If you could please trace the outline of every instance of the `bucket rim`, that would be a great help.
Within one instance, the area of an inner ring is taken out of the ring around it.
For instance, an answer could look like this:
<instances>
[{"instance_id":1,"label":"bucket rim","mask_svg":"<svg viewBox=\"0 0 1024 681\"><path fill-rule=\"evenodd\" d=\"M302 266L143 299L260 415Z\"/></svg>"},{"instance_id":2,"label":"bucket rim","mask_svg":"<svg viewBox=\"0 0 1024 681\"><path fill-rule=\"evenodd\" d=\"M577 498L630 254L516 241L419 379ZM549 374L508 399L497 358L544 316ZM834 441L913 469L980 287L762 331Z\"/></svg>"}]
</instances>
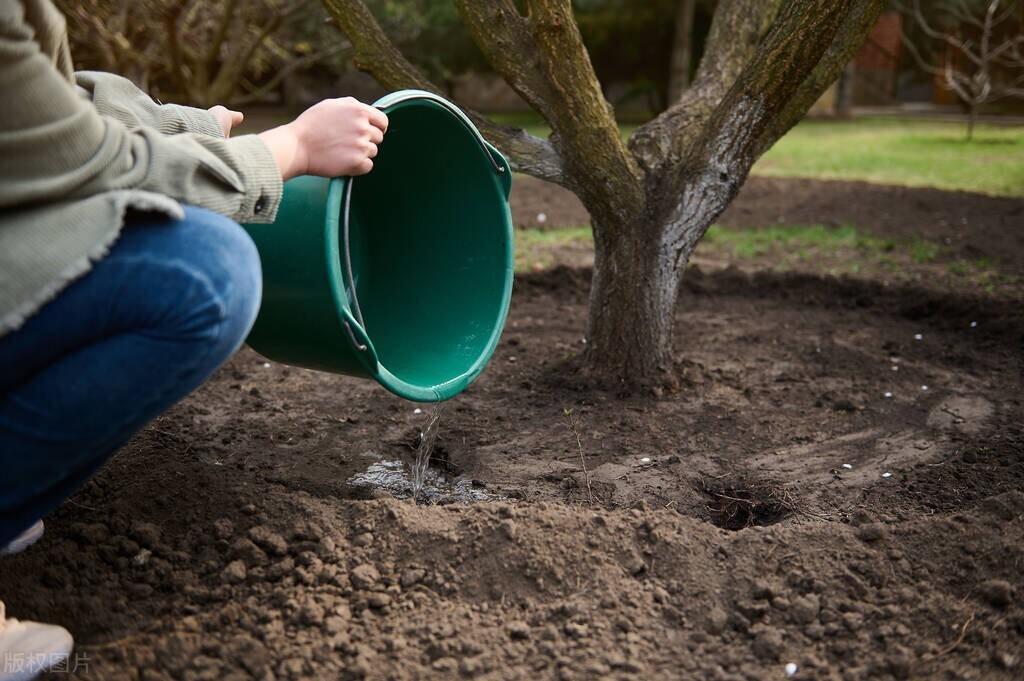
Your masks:
<instances>
[{"instance_id":1,"label":"bucket rim","mask_svg":"<svg viewBox=\"0 0 1024 681\"><path fill-rule=\"evenodd\" d=\"M348 233L341 223L341 215L349 215L356 177L337 177L330 180L328 190L328 212L325 243L331 263L330 272L332 293L339 313L339 322L350 331L350 339L365 368L378 383L397 396L416 402L440 402L451 398L460 393L481 374L496 350L509 312L514 276L514 231L507 201L511 178L511 170L507 159L485 139L469 118L454 104L436 94L421 90L403 90L388 94L373 104L387 114L400 106L422 102L444 110L461 122L478 141L480 152L495 169L495 190L505 205L503 226L506 241L503 288L501 299L490 335L481 352L466 370L446 381L430 386L412 384L393 374L380 361L369 333L354 317L348 295L348 282L353 281L353 273L349 269L349 244L339 235ZM347 255L342 257L342 244Z\"/></svg>"}]
</instances>

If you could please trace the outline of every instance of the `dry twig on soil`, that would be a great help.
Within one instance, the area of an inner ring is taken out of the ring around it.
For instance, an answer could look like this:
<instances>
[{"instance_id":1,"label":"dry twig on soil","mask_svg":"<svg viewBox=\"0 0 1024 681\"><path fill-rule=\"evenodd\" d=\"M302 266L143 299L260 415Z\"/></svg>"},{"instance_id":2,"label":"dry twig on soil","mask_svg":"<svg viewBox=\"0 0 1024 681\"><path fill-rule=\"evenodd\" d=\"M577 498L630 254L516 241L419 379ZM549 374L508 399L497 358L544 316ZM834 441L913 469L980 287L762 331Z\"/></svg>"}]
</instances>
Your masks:
<instances>
[{"instance_id":1,"label":"dry twig on soil","mask_svg":"<svg viewBox=\"0 0 1024 681\"><path fill-rule=\"evenodd\" d=\"M587 469L581 438L578 427L579 419L574 416L573 410L568 408L563 410L568 422L570 430L575 437L577 444L582 467L586 481L589 503L593 506L594 500L589 473Z\"/></svg>"}]
</instances>

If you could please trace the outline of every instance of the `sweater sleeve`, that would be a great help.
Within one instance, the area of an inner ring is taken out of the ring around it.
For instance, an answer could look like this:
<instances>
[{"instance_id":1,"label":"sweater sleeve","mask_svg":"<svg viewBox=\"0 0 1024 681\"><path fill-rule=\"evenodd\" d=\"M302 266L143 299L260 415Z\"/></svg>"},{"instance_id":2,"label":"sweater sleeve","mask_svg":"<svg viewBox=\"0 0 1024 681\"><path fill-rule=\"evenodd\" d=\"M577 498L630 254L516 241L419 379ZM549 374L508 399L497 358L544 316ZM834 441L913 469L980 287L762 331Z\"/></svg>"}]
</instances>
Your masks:
<instances>
[{"instance_id":1,"label":"sweater sleeve","mask_svg":"<svg viewBox=\"0 0 1024 681\"><path fill-rule=\"evenodd\" d=\"M272 222L282 194L282 179L270 150L256 135L224 139L197 133L163 134L158 127L143 126L133 129L114 117L101 115L94 104L82 98L41 51L24 16L21 2L0 2L0 88L6 99L0 110L0 209L34 203L57 202L115 190L140 189L158 193L247 222Z\"/></svg>"},{"instance_id":2,"label":"sweater sleeve","mask_svg":"<svg viewBox=\"0 0 1024 681\"><path fill-rule=\"evenodd\" d=\"M197 133L219 138L224 138L223 132L216 118L207 110L175 104L159 104L124 77L108 73L93 71L81 71L74 74L78 86L89 93L91 101L100 114L114 118L130 129L142 127L152 127L167 135L188 132Z\"/></svg>"}]
</instances>

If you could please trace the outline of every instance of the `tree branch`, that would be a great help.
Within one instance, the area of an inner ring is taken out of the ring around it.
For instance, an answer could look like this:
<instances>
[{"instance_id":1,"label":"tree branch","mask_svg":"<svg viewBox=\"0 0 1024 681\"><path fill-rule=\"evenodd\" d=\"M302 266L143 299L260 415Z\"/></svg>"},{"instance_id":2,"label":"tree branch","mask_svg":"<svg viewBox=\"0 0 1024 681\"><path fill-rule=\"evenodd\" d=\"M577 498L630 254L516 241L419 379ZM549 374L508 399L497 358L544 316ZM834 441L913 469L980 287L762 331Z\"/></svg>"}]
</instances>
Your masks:
<instances>
[{"instance_id":1,"label":"tree branch","mask_svg":"<svg viewBox=\"0 0 1024 681\"><path fill-rule=\"evenodd\" d=\"M682 195L670 204L669 227L664 236L665 246L675 252L677 259L687 257L715 217L721 213L739 190L761 148L761 141L778 118L786 114L789 101L796 95L818 65L820 58L833 44L845 19L856 10L868 11L881 4L883 0L793 0L783 7L755 55L714 111L698 142L692 147L685 162L664 181L666 193L672 188L683 187Z\"/></svg>"},{"instance_id":2,"label":"tree branch","mask_svg":"<svg viewBox=\"0 0 1024 681\"><path fill-rule=\"evenodd\" d=\"M363 0L324 0L324 4L343 34L347 36L355 52L354 62L357 67L371 74L384 88L395 89L415 88L441 94L442 90L423 75L398 49L386 35ZM513 169L572 189L558 153L549 141L530 135L521 129L499 125L472 111L467 111L483 135L509 157Z\"/></svg>"},{"instance_id":3,"label":"tree branch","mask_svg":"<svg viewBox=\"0 0 1024 681\"><path fill-rule=\"evenodd\" d=\"M227 0L223 12L217 31L210 43L206 57L206 61L210 70L215 63L220 54L221 50L234 19L238 4L238 0Z\"/></svg>"},{"instance_id":4,"label":"tree branch","mask_svg":"<svg viewBox=\"0 0 1024 681\"><path fill-rule=\"evenodd\" d=\"M570 0L525 0L527 16L520 14L512 0L456 0L459 11L474 40L490 63L521 96L548 121L553 130L551 141L564 163L574 190L593 215L612 216L617 224L627 224L645 205L641 170L624 144L611 106L605 98L575 20ZM595 222L595 230L603 228Z\"/></svg>"},{"instance_id":5,"label":"tree branch","mask_svg":"<svg viewBox=\"0 0 1024 681\"><path fill-rule=\"evenodd\" d=\"M166 32L169 57L172 67L171 72L174 79L183 96L188 100L194 99L189 79L185 77L183 69L185 59L179 35L180 18L186 7L186 1L182 0L168 10L163 19L164 27Z\"/></svg>"},{"instance_id":6,"label":"tree branch","mask_svg":"<svg viewBox=\"0 0 1024 681\"><path fill-rule=\"evenodd\" d=\"M895 3L901 10L913 15L918 25L927 36L933 39L939 40L958 50L978 66L982 65L981 57L973 52L968 41L959 40L947 33L943 33L937 29L933 28L921 10L919 0L913 0L912 5L908 7L903 1Z\"/></svg>"},{"instance_id":7,"label":"tree branch","mask_svg":"<svg viewBox=\"0 0 1024 681\"><path fill-rule=\"evenodd\" d=\"M688 147L696 140L712 112L753 56L762 37L782 4L781 0L721 0L717 6L703 56L691 87L683 93L681 98L660 115L635 131L629 142L629 147L641 166L651 176L659 175L661 166L675 166L680 163Z\"/></svg>"},{"instance_id":8,"label":"tree branch","mask_svg":"<svg viewBox=\"0 0 1024 681\"><path fill-rule=\"evenodd\" d=\"M760 156L804 117L810 108L839 77L843 69L853 58L864 42L865 38L877 21L887 4L885 0L863 0L853 3L830 45L810 74L801 84L785 106L766 129L759 139L756 154Z\"/></svg>"},{"instance_id":9,"label":"tree branch","mask_svg":"<svg viewBox=\"0 0 1024 681\"><path fill-rule=\"evenodd\" d=\"M296 71L314 64L319 61L338 54L351 48L343 42L333 46L298 59L294 59L283 68L279 69L273 78L245 95L232 100L232 104L240 106L255 101L278 86L284 79Z\"/></svg>"}]
</instances>

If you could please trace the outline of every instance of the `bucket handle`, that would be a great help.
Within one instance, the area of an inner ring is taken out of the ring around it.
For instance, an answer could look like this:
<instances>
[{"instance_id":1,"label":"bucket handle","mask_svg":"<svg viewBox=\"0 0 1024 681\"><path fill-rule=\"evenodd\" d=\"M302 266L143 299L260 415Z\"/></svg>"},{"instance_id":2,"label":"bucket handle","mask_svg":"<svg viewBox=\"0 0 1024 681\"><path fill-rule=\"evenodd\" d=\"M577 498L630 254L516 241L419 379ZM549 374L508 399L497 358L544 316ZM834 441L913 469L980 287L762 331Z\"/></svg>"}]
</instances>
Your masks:
<instances>
[{"instance_id":1,"label":"bucket handle","mask_svg":"<svg viewBox=\"0 0 1024 681\"><path fill-rule=\"evenodd\" d=\"M343 231L342 236L344 262L348 287L348 295L351 309L356 321L362 329L365 329L365 322L361 312L356 291L351 259L350 236L350 221L351 197L353 182L353 178L348 178L346 184L343 200ZM364 351L368 349L367 345L358 341L349 323L345 320L346 329L354 346L360 351Z\"/></svg>"},{"instance_id":2,"label":"bucket handle","mask_svg":"<svg viewBox=\"0 0 1024 681\"><path fill-rule=\"evenodd\" d=\"M368 345L359 341L356 336L350 324L347 320L343 320L343 324L348 334L353 346L359 351L364 352L368 350Z\"/></svg>"}]
</instances>

